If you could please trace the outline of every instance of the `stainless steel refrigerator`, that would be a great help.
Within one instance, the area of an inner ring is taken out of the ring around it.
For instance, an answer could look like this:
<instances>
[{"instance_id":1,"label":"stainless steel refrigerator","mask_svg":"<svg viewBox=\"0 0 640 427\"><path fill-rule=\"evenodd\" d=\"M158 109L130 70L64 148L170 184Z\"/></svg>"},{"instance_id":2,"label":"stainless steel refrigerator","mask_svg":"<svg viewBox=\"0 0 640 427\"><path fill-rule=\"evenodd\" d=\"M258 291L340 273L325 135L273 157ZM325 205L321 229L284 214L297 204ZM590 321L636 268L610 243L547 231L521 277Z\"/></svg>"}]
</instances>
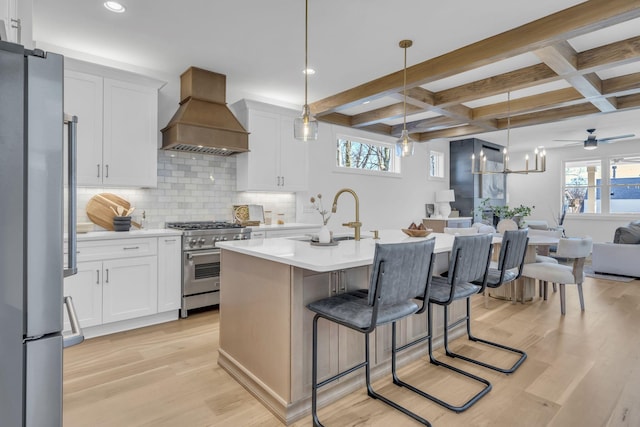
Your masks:
<instances>
[{"instance_id":1,"label":"stainless steel refrigerator","mask_svg":"<svg viewBox=\"0 0 640 427\"><path fill-rule=\"evenodd\" d=\"M70 299L63 298L63 276L75 274L75 119L69 119L69 142L67 150L63 139L63 57L56 54L27 50L16 44L0 41L0 426L62 426L62 345L72 345L83 340ZM63 336L63 308L65 301L72 326L72 334ZM63 260L63 231L65 218L68 222L68 259ZM64 215L64 174L68 174L68 216ZM66 155L68 167L64 167Z\"/></svg>"}]
</instances>

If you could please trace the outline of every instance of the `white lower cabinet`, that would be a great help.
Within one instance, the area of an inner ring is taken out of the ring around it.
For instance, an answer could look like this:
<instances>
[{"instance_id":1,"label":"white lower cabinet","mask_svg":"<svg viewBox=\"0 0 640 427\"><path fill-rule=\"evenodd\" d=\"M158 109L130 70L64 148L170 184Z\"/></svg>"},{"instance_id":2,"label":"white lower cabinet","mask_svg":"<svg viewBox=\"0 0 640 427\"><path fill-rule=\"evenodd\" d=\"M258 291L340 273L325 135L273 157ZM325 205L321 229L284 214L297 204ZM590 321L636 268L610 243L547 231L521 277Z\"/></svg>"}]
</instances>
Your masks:
<instances>
[{"instance_id":1,"label":"white lower cabinet","mask_svg":"<svg viewBox=\"0 0 640 427\"><path fill-rule=\"evenodd\" d=\"M104 261L103 266L104 271L103 282L103 323L115 322L153 314L157 313L157 280L158 268L156 256L132 258Z\"/></svg>"},{"instance_id":2,"label":"white lower cabinet","mask_svg":"<svg viewBox=\"0 0 640 427\"><path fill-rule=\"evenodd\" d=\"M158 312L161 312L180 309L181 305L182 263L181 236L158 237Z\"/></svg>"},{"instance_id":3,"label":"white lower cabinet","mask_svg":"<svg viewBox=\"0 0 640 427\"><path fill-rule=\"evenodd\" d=\"M165 321L165 317L153 320L153 316L173 311L177 320L180 306L181 286L181 236L175 236L78 242L78 274L64 279L64 294L72 297L80 325L83 329L95 327L100 330L87 334L93 336ZM64 331L70 330L70 325L65 311ZM109 329L113 324L119 324L117 328ZM143 318L148 320L139 322Z\"/></svg>"},{"instance_id":4,"label":"white lower cabinet","mask_svg":"<svg viewBox=\"0 0 640 427\"><path fill-rule=\"evenodd\" d=\"M94 262L79 262L77 265L78 269L77 274L64 279L64 295L72 297L80 325L84 328L102 324L102 262L98 261ZM70 330L70 324L65 310L64 315L64 330Z\"/></svg>"}]
</instances>

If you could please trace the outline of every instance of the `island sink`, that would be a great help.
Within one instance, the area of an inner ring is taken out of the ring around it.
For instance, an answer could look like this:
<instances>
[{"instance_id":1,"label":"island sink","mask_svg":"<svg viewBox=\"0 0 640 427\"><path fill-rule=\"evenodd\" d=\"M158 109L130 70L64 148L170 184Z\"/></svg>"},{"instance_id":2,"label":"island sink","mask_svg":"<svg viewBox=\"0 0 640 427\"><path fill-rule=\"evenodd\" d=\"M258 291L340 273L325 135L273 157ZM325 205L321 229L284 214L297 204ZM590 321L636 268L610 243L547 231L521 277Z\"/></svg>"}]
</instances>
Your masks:
<instances>
[{"instance_id":1,"label":"island sink","mask_svg":"<svg viewBox=\"0 0 640 427\"><path fill-rule=\"evenodd\" d=\"M311 241L317 242L318 240L316 236L307 235L303 236L288 237L287 239L305 242L313 242ZM336 242L351 240L355 240L355 235L339 235L333 237L333 241ZM366 239L371 238L371 236L361 236L361 239Z\"/></svg>"}]
</instances>

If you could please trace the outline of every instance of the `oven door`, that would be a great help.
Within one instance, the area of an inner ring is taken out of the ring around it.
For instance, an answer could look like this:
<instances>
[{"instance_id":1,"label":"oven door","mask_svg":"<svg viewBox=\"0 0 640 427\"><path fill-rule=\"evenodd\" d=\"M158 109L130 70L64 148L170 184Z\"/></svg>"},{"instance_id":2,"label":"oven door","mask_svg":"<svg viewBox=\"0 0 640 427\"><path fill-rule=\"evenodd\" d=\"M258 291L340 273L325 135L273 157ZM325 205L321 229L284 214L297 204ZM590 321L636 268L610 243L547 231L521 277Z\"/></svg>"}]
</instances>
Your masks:
<instances>
[{"instance_id":1,"label":"oven door","mask_svg":"<svg viewBox=\"0 0 640 427\"><path fill-rule=\"evenodd\" d=\"M184 271L183 296L198 294L220 290L220 249L210 249L212 250L188 251L184 252Z\"/></svg>"}]
</instances>

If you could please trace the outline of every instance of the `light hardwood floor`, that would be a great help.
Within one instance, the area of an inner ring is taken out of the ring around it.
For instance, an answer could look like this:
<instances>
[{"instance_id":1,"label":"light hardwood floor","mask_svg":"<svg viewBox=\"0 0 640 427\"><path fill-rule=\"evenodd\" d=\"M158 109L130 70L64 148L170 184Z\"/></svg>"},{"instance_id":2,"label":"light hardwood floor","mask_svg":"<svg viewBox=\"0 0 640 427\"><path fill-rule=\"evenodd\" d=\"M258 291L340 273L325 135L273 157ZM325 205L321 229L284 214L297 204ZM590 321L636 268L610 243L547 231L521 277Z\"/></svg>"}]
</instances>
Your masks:
<instances>
[{"instance_id":1,"label":"light hardwood floor","mask_svg":"<svg viewBox=\"0 0 640 427\"><path fill-rule=\"evenodd\" d=\"M549 301L538 299L524 305L490 299L486 308L480 295L473 300L473 332L482 337L493 338L527 351L529 357L515 374L508 376L448 358L449 362L489 379L494 389L472 408L461 414L455 414L391 384L388 377L373 384L379 391L415 410L437 426L554 426L558 427L577 426L640 426L640 280L626 283L587 278L584 284L586 311L581 314L576 288L567 285L567 315L560 316L559 294L550 292ZM90 340L64 351L64 427L107 426L282 426L279 421L217 365L218 333L218 311L193 314L187 319ZM405 426L419 425L404 415L367 396L364 388L320 411L321 419L326 426ZM473 386L452 376L447 370L426 364L424 357L401 370L401 377L450 399L462 399ZM451 348L507 364L510 358L495 357L495 352L458 338ZM312 425L308 417L293 425L297 427Z\"/></svg>"}]
</instances>

